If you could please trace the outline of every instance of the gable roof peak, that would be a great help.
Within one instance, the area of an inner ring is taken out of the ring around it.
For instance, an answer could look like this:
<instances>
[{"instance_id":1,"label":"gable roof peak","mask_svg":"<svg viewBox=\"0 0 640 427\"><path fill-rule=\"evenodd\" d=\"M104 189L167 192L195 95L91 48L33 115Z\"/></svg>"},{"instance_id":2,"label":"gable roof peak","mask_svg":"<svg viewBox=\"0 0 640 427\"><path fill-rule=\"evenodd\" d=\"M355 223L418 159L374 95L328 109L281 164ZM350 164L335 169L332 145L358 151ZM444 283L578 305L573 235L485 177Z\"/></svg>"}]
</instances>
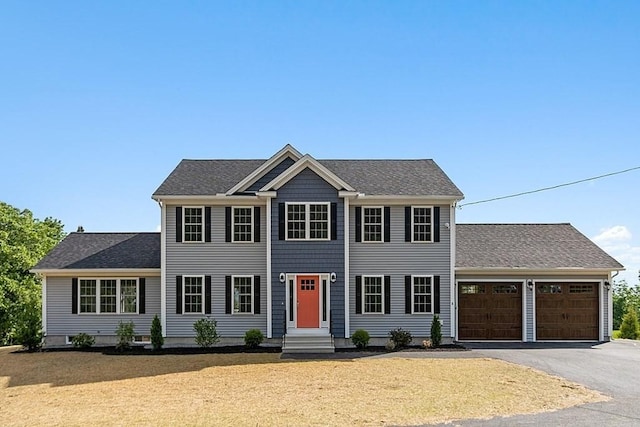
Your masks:
<instances>
[{"instance_id":1,"label":"gable roof peak","mask_svg":"<svg viewBox=\"0 0 640 427\"><path fill-rule=\"evenodd\" d=\"M339 190L356 191L353 187L338 176L332 171L314 158L309 154L305 154L286 170L279 175L260 189L261 193L263 191L277 190L288 182L294 177L307 168L313 171L335 188Z\"/></svg>"}]
</instances>

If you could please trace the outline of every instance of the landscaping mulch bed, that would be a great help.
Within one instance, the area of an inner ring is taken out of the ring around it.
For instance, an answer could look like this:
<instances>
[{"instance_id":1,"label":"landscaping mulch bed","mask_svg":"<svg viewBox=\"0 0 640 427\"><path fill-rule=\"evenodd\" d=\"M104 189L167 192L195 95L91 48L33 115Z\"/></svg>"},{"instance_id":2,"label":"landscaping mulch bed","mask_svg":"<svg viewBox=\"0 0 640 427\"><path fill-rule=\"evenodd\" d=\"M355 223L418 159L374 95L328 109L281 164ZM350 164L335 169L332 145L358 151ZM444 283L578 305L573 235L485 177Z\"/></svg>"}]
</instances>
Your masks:
<instances>
[{"instance_id":1,"label":"landscaping mulch bed","mask_svg":"<svg viewBox=\"0 0 640 427\"><path fill-rule=\"evenodd\" d=\"M454 351L468 351L469 349L459 344L446 344L433 348L426 348L416 345L399 348L389 351L383 346L367 346L366 348L360 349L353 347L336 348L334 352L347 353L357 353L361 352L366 353L392 353L400 351L417 351L421 352Z\"/></svg>"}]
</instances>

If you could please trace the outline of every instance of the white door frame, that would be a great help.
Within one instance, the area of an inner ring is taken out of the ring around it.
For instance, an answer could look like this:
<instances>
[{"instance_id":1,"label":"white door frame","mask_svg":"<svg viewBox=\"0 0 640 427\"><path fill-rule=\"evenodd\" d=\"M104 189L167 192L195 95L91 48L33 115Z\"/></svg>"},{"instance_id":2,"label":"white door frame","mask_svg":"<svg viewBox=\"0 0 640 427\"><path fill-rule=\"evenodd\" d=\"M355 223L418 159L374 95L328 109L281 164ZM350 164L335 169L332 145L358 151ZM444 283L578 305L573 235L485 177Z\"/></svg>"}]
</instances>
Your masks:
<instances>
[{"instance_id":1,"label":"white door frame","mask_svg":"<svg viewBox=\"0 0 640 427\"><path fill-rule=\"evenodd\" d=\"M285 301L286 323L288 333L293 330L325 330L329 331L330 327L330 273L290 273L286 274L285 287ZM319 302L318 306L319 328L297 328L297 280L298 276L319 276ZM326 292L326 320L323 320L322 312L323 306L323 291ZM293 314L293 320L291 320L291 311ZM293 295L290 294L293 289ZM289 304L292 300L293 304Z\"/></svg>"}]
</instances>

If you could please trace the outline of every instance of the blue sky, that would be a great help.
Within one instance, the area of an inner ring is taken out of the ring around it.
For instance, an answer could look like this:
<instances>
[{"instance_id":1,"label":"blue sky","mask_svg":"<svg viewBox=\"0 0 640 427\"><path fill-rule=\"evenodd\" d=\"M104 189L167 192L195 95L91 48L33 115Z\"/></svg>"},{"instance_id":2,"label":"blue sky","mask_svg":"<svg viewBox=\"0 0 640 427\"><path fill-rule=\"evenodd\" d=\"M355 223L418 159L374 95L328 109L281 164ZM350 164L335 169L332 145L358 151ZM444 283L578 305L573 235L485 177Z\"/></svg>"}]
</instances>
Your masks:
<instances>
[{"instance_id":1,"label":"blue sky","mask_svg":"<svg viewBox=\"0 0 640 427\"><path fill-rule=\"evenodd\" d=\"M267 158L287 143L317 158L434 158L466 195L466 202L524 191L640 166L640 2L374 1L312 2L5 2L0 12L0 144L3 162L0 171L0 200L33 211L37 217L58 217L71 232L81 223L87 231L154 231L159 223L159 208L149 197L182 158ZM458 222L570 222L620 260L630 271L620 276L636 284L640 260L639 170L605 179L510 200L465 207L458 211Z\"/></svg>"}]
</instances>

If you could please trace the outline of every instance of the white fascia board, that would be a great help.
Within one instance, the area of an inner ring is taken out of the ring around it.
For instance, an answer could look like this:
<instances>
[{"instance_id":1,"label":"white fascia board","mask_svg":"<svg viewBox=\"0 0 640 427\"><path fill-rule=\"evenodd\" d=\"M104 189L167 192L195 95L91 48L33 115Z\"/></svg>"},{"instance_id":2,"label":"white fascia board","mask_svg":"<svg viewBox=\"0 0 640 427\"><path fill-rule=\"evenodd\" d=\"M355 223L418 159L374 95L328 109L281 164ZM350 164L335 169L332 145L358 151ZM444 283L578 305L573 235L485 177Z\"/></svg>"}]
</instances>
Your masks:
<instances>
[{"instance_id":1,"label":"white fascia board","mask_svg":"<svg viewBox=\"0 0 640 427\"><path fill-rule=\"evenodd\" d=\"M82 276L103 277L116 275L119 276L161 276L161 268L137 269L115 268L113 269L33 269L29 272L53 277L54 276Z\"/></svg>"},{"instance_id":2,"label":"white fascia board","mask_svg":"<svg viewBox=\"0 0 640 427\"><path fill-rule=\"evenodd\" d=\"M437 205L454 205L462 199L458 197L448 196L440 196L418 195L414 196L400 195L368 195L360 193L352 202L352 205L362 205L374 203L382 203L388 205L401 205L414 204Z\"/></svg>"},{"instance_id":3,"label":"white fascia board","mask_svg":"<svg viewBox=\"0 0 640 427\"><path fill-rule=\"evenodd\" d=\"M351 191L355 191L355 189L309 155L305 155L290 167L259 190L260 192L264 191L268 191L273 189L277 190L280 188L306 168L309 168L338 190L345 189Z\"/></svg>"},{"instance_id":4,"label":"white fascia board","mask_svg":"<svg viewBox=\"0 0 640 427\"><path fill-rule=\"evenodd\" d=\"M228 205L231 201L233 204L242 205L244 204L249 205L263 204L260 198L252 195L242 196L228 196L224 194L217 194L215 195L207 196L203 195L191 196L159 196L159 198L154 200L160 201L165 204L178 205L186 204L197 205Z\"/></svg>"},{"instance_id":5,"label":"white fascia board","mask_svg":"<svg viewBox=\"0 0 640 427\"><path fill-rule=\"evenodd\" d=\"M551 268L547 269L521 268L479 268L457 267L455 269L456 275L491 275L493 274L504 275L574 275L578 274L585 275L598 275L609 274L610 272L615 270L607 268L596 269L590 268Z\"/></svg>"},{"instance_id":6,"label":"white fascia board","mask_svg":"<svg viewBox=\"0 0 640 427\"><path fill-rule=\"evenodd\" d=\"M294 147L288 144L266 161L259 167L246 177L229 190L225 195L231 195L237 192L246 190L248 187L267 173L275 166L288 157L292 157L296 161L303 157Z\"/></svg>"},{"instance_id":7,"label":"white fascia board","mask_svg":"<svg viewBox=\"0 0 640 427\"><path fill-rule=\"evenodd\" d=\"M277 192L275 191L266 191L262 192L257 192L256 195L259 198L263 198L267 199L276 198L277 196Z\"/></svg>"},{"instance_id":8,"label":"white fascia board","mask_svg":"<svg viewBox=\"0 0 640 427\"><path fill-rule=\"evenodd\" d=\"M338 192L338 196L342 198L353 198L363 194L356 191L349 191L341 190Z\"/></svg>"}]
</instances>

